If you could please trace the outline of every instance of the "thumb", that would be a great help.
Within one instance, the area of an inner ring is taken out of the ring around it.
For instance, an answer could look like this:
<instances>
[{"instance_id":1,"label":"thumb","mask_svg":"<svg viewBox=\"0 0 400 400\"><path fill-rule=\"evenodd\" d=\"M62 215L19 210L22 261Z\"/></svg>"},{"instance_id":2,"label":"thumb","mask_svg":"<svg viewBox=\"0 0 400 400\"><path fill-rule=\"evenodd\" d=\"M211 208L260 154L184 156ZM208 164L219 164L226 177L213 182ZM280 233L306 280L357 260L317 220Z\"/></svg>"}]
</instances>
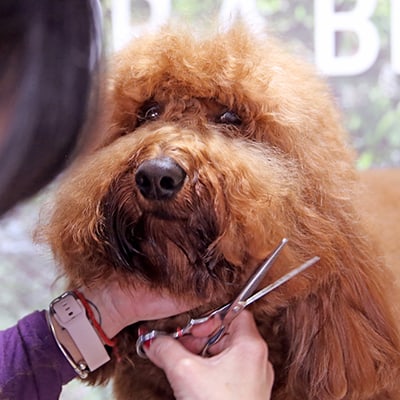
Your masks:
<instances>
[{"instance_id":1,"label":"thumb","mask_svg":"<svg viewBox=\"0 0 400 400\"><path fill-rule=\"evenodd\" d=\"M164 370L168 376L169 368L170 369L183 359L188 358L192 358L194 355L187 350L176 340L170 337L166 336L158 337L152 341L150 347L145 349L146 354L151 361L160 368Z\"/></svg>"}]
</instances>

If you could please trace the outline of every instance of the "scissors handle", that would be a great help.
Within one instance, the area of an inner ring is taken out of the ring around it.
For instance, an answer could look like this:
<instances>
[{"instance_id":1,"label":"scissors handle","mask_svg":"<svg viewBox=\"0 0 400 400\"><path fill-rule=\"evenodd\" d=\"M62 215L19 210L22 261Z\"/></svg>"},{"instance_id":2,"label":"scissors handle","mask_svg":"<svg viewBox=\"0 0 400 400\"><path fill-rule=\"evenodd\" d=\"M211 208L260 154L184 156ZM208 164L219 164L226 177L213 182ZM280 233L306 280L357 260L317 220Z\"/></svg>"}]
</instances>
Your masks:
<instances>
[{"instance_id":1,"label":"scissors handle","mask_svg":"<svg viewBox=\"0 0 400 400\"><path fill-rule=\"evenodd\" d=\"M152 331L139 335L137 340L136 343L136 351L138 356L144 359L148 358L144 350L144 344L154 339L159 336L166 335L168 334L165 331L153 330Z\"/></svg>"},{"instance_id":2,"label":"scissors handle","mask_svg":"<svg viewBox=\"0 0 400 400\"><path fill-rule=\"evenodd\" d=\"M136 342L136 351L138 355L142 358L147 359L147 357L143 347L145 343L154 339L160 336L169 336L175 339L177 339L185 335L189 335L194 326L202 324L206 322L212 318L217 315L223 315L226 311L231 305L231 303L228 303L210 312L204 316L197 318L191 318L187 324L182 328L178 329L174 332L168 332L160 330L153 330L145 333L139 334L138 338Z\"/></svg>"},{"instance_id":3,"label":"scissors handle","mask_svg":"<svg viewBox=\"0 0 400 400\"><path fill-rule=\"evenodd\" d=\"M203 357L210 357L209 348L219 342L225 334L227 329L227 325L223 325L210 337L209 337L206 343L200 353Z\"/></svg>"}]
</instances>

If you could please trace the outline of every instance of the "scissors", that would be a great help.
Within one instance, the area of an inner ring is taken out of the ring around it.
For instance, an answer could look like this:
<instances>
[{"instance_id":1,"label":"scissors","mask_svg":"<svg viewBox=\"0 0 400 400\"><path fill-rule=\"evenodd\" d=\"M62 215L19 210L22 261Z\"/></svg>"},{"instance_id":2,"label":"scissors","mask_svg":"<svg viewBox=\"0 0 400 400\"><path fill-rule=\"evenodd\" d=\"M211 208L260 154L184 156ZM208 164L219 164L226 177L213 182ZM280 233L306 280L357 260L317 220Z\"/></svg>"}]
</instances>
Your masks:
<instances>
[{"instance_id":1,"label":"scissors","mask_svg":"<svg viewBox=\"0 0 400 400\"><path fill-rule=\"evenodd\" d=\"M277 258L288 241L285 237L280 243L260 265L249 279L235 300L216 309L204 316L197 318L191 318L185 327L179 329L175 332L170 333L158 330L153 330L147 333L139 334L136 344L136 350L138 355L142 358L147 358L143 347L145 343L159 336L169 336L176 339L190 334L194 326L202 324L215 317L219 317L220 321L220 326L209 336L207 341L200 354L203 356L209 356L209 348L218 342L224 336L233 320L248 306L272 291L295 276L316 263L320 258L316 256L310 259L298 267L292 270L274 282L255 293L254 293L260 283Z\"/></svg>"}]
</instances>

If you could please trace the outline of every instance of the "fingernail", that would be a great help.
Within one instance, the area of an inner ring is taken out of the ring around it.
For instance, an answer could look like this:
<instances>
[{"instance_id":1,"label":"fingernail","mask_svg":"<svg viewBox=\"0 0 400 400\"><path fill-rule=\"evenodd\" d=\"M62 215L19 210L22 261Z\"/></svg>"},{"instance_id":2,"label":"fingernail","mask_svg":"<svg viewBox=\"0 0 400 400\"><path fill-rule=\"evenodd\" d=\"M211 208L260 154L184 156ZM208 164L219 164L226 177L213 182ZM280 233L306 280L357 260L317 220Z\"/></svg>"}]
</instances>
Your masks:
<instances>
[{"instance_id":1,"label":"fingernail","mask_svg":"<svg viewBox=\"0 0 400 400\"><path fill-rule=\"evenodd\" d=\"M177 327L176 331L179 338L183 336L183 329L179 327Z\"/></svg>"},{"instance_id":2,"label":"fingernail","mask_svg":"<svg viewBox=\"0 0 400 400\"><path fill-rule=\"evenodd\" d=\"M150 339L146 341L143 343L143 346L147 349L149 349L153 341L153 339Z\"/></svg>"}]
</instances>

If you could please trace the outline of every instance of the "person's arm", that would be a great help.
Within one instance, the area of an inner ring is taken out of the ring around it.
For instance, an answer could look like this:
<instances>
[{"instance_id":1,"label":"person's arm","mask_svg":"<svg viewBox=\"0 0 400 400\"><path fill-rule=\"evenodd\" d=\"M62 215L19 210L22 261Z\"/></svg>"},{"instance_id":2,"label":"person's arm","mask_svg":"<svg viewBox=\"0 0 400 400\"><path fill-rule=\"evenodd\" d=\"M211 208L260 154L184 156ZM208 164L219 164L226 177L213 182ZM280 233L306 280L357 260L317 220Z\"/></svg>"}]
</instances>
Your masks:
<instances>
[{"instance_id":1,"label":"person's arm","mask_svg":"<svg viewBox=\"0 0 400 400\"><path fill-rule=\"evenodd\" d=\"M157 337L146 349L146 353L151 361L164 370L173 390L177 400L189 399L194 400L233 400L238 399L266 400L270 398L274 376L272 365L268 360L268 346L260 336L251 313L243 312L232 324L227 335L212 350L219 353L209 358L204 358L190 352L179 342L169 337Z\"/></svg>"},{"instance_id":2,"label":"person's arm","mask_svg":"<svg viewBox=\"0 0 400 400\"><path fill-rule=\"evenodd\" d=\"M77 376L75 372L62 353L56 342L46 319L46 311L32 313L19 321L17 325L0 333L0 400L6 399L31 400L47 400L58 399L62 390L62 386ZM189 310L193 305L178 304L175 300L158 293L154 293L143 287L136 287L135 289L121 288L116 281L108 281L106 286L89 289L85 288L79 291L94 304L101 316L101 327L109 338L113 337L126 326L141 320L163 318ZM53 321L56 329L57 339L68 351L72 356L80 357L76 347L69 336Z\"/></svg>"},{"instance_id":3,"label":"person's arm","mask_svg":"<svg viewBox=\"0 0 400 400\"><path fill-rule=\"evenodd\" d=\"M40 312L37 311L20 320L16 326L0 332L0 399L37 400L47 400L58 399L63 385L68 382L76 376L72 368L59 350L52 334L49 329L44 311Z\"/></svg>"}]
</instances>

